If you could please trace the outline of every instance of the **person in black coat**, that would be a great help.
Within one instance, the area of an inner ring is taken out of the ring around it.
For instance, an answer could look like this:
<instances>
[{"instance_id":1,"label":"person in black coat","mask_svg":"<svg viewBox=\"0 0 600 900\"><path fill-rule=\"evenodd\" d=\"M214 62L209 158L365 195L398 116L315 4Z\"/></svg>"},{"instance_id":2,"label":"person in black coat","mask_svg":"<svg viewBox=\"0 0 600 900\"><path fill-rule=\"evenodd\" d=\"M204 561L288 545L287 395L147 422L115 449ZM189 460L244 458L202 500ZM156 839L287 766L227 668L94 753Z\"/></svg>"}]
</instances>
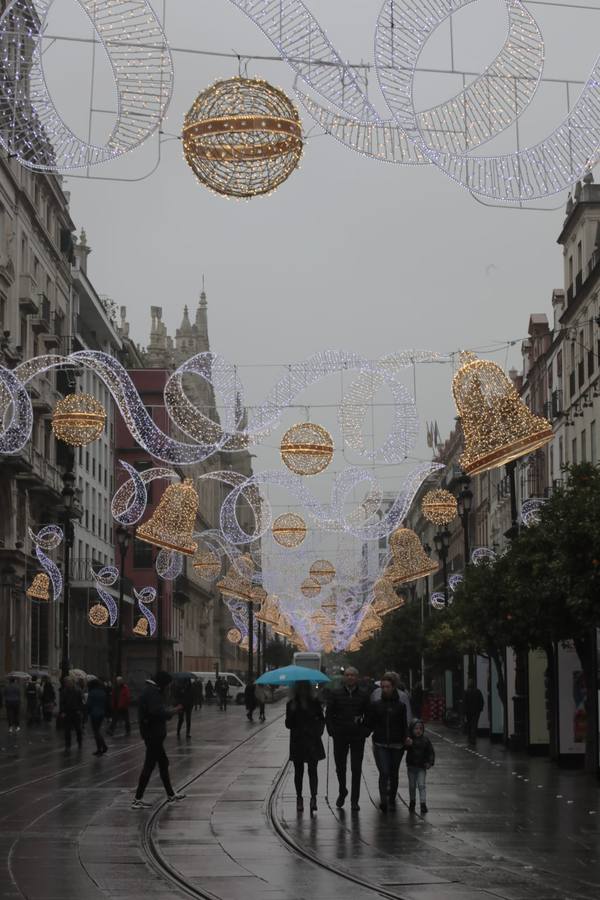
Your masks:
<instances>
[{"instance_id":1,"label":"person in black coat","mask_svg":"<svg viewBox=\"0 0 600 900\"><path fill-rule=\"evenodd\" d=\"M163 745L167 732L166 722L182 707L167 708L163 693L172 681L171 674L159 670L154 679L146 680L146 686L139 698L138 711L140 732L146 746L146 753L135 796L132 805L132 809L150 808L151 804L143 802L143 796L154 767L158 764L160 776L169 802L184 800L185 795L174 791L169 777L169 761Z\"/></svg>"},{"instance_id":2,"label":"person in black coat","mask_svg":"<svg viewBox=\"0 0 600 900\"><path fill-rule=\"evenodd\" d=\"M464 695L464 708L468 738L468 743L475 746L479 719L484 706L484 698L481 690L475 687L473 680L469 680L467 688Z\"/></svg>"},{"instance_id":3,"label":"person in black coat","mask_svg":"<svg viewBox=\"0 0 600 900\"><path fill-rule=\"evenodd\" d=\"M369 732L366 722L369 704L369 695L360 688L358 682L358 670L349 666L344 673L344 683L342 687L330 693L327 706L326 723L328 732L333 739L335 764L339 787L339 795L336 801L336 807L342 808L348 793L346 778L348 753L350 753L351 771L351 809L358 812L365 739Z\"/></svg>"},{"instance_id":4,"label":"person in black coat","mask_svg":"<svg viewBox=\"0 0 600 900\"><path fill-rule=\"evenodd\" d=\"M71 749L71 739L72 731L75 731L78 746L81 750L82 744L82 716L84 704L82 691L75 683L73 677L65 677L60 691L59 702L59 716L62 721L63 726L66 752Z\"/></svg>"},{"instance_id":5,"label":"person in black coat","mask_svg":"<svg viewBox=\"0 0 600 900\"><path fill-rule=\"evenodd\" d=\"M386 673L381 680L381 696L371 703L368 712L368 725L372 733L374 757L379 773L380 809L385 812L390 807L395 807L398 788L399 770L406 744L408 728L406 706L401 700L396 689L393 675Z\"/></svg>"},{"instance_id":6,"label":"person in black coat","mask_svg":"<svg viewBox=\"0 0 600 900\"><path fill-rule=\"evenodd\" d=\"M297 797L297 809L300 813L304 808L302 793L305 763L307 767L311 797L310 802L311 813L317 810L318 775L317 770L318 762L326 757L322 739L325 724L325 720L321 704L312 694L310 683L306 681L297 682L293 698L287 703L285 725L290 731L290 759L293 763L295 771L294 780Z\"/></svg>"},{"instance_id":7,"label":"person in black coat","mask_svg":"<svg viewBox=\"0 0 600 900\"><path fill-rule=\"evenodd\" d=\"M185 717L186 729L186 738L191 738L191 721L192 711L194 704L194 689L190 678L179 678L176 683L174 694L176 704L180 707L177 726L177 736L179 738Z\"/></svg>"}]
</instances>

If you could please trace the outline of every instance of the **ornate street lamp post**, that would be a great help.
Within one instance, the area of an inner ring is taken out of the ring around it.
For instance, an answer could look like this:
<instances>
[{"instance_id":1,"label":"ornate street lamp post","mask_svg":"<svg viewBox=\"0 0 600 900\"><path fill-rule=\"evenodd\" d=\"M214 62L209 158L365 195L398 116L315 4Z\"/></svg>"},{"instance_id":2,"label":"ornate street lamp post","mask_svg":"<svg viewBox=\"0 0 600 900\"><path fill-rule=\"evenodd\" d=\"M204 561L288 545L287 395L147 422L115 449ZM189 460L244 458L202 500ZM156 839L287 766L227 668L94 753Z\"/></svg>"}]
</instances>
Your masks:
<instances>
[{"instance_id":1,"label":"ornate street lamp post","mask_svg":"<svg viewBox=\"0 0 600 900\"><path fill-rule=\"evenodd\" d=\"M61 666L61 681L69 675L70 665L69 642L70 583L70 556L74 541L74 529L73 524L75 491L74 487L75 475L71 470L64 474L63 479L64 484L62 492L64 531L64 573L63 596L62 643Z\"/></svg>"},{"instance_id":2,"label":"ornate street lamp post","mask_svg":"<svg viewBox=\"0 0 600 900\"><path fill-rule=\"evenodd\" d=\"M470 514L472 506L473 494L470 488L471 479L468 475L464 475L458 480L461 488L457 498L457 507L463 530L464 548L464 568L468 566L470 558L470 541L469 526Z\"/></svg>"}]
</instances>

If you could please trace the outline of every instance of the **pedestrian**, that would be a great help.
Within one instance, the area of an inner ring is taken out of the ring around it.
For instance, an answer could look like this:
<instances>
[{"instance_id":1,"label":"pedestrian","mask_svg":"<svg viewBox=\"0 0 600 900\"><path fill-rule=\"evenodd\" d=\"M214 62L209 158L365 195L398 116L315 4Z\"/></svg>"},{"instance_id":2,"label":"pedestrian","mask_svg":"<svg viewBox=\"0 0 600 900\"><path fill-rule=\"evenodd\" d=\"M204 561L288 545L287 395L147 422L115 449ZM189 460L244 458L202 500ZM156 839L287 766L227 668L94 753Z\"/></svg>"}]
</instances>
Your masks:
<instances>
[{"instance_id":1,"label":"pedestrian","mask_svg":"<svg viewBox=\"0 0 600 900\"><path fill-rule=\"evenodd\" d=\"M79 678L77 684L81 692L82 698L82 711L81 715L82 723L82 732L85 731L85 726L87 723L88 713L87 709L88 687L87 679Z\"/></svg>"},{"instance_id":2,"label":"pedestrian","mask_svg":"<svg viewBox=\"0 0 600 900\"><path fill-rule=\"evenodd\" d=\"M21 694L19 684L14 676L9 676L8 683L5 688L4 693L4 701L5 702L9 733L20 732L20 714Z\"/></svg>"},{"instance_id":3,"label":"pedestrian","mask_svg":"<svg viewBox=\"0 0 600 900\"><path fill-rule=\"evenodd\" d=\"M394 687L398 694L399 699L405 706L406 710L407 722L411 722L413 718L411 704L411 700L404 684L401 682L400 677L397 672L388 672L386 674L393 678ZM371 701L374 702L381 698L381 686L377 686L370 696Z\"/></svg>"},{"instance_id":4,"label":"pedestrian","mask_svg":"<svg viewBox=\"0 0 600 900\"><path fill-rule=\"evenodd\" d=\"M409 788L409 811L414 813L416 804L416 791L418 787L420 802L420 810L423 815L428 812L426 801L426 771L433 766L435 761L435 753L432 743L424 733L424 724L420 719L416 719L411 722L409 729L408 746L406 757Z\"/></svg>"},{"instance_id":5,"label":"pedestrian","mask_svg":"<svg viewBox=\"0 0 600 900\"><path fill-rule=\"evenodd\" d=\"M227 704L229 696L229 684L225 678L219 677L216 681L215 689L219 702L219 708L222 712L227 710Z\"/></svg>"},{"instance_id":6,"label":"pedestrian","mask_svg":"<svg viewBox=\"0 0 600 900\"><path fill-rule=\"evenodd\" d=\"M72 677L65 677L63 681L63 685L60 691L59 702L59 716L62 721L64 731L65 745L65 752L71 749L71 732L75 731L76 738L79 749L81 749L82 743L82 724L83 696L81 690L75 683Z\"/></svg>"},{"instance_id":7,"label":"pedestrian","mask_svg":"<svg viewBox=\"0 0 600 900\"><path fill-rule=\"evenodd\" d=\"M484 707L484 698L481 690L475 687L474 681L470 678L464 696L464 708L469 745L475 745L477 733L479 717Z\"/></svg>"},{"instance_id":8,"label":"pedestrian","mask_svg":"<svg viewBox=\"0 0 600 900\"><path fill-rule=\"evenodd\" d=\"M310 813L317 811L318 775L318 762L326 757L322 739L325 724L325 720L321 704L313 695L310 683L306 680L296 683L293 698L287 703L285 725L290 731L290 759L294 765L294 781L296 792L296 805L298 813L304 810L303 791L304 765L307 767L310 792Z\"/></svg>"},{"instance_id":9,"label":"pedestrian","mask_svg":"<svg viewBox=\"0 0 600 900\"><path fill-rule=\"evenodd\" d=\"M368 724L373 733L373 752L379 775L380 809L384 812L391 808L395 808L399 777L399 770L408 737L408 726L405 703L401 702L392 673L385 673L381 680L381 697L370 704L368 715Z\"/></svg>"},{"instance_id":10,"label":"pedestrian","mask_svg":"<svg viewBox=\"0 0 600 900\"><path fill-rule=\"evenodd\" d=\"M194 703L192 681L188 677L177 679L174 694L176 704L180 707L178 717L177 734L179 738L185 716L186 728L186 738L191 738L191 720L192 710Z\"/></svg>"},{"instance_id":11,"label":"pedestrian","mask_svg":"<svg viewBox=\"0 0 600 900\"><path fill-rule=\"evenodd\" d=\"M99 756L107 752L108 748L103 737L101 730L104 719L107 714L107 697L105 689L100 681L94 680L89 686L86 707L96 744L95 756Z\"/></svg>"},{"instance_id":12,"label":"pedestrian","mask_svg":"<svg viewBox=\"0 0 600 900\"><path fill-rule=\"evenodd\" d=\"M132 802L132 809L150 808L151 804L142 801L144 793L154 768L158 764L160 777L166 792L168 802L182 801L186 794L174 792L169 775L169 762L164 746L167 730L166 722L176 713L180 711L180 707L167 708L164 697L164 692L171 683L171 674L159 670L154 678L148 680L139 700L138 711L140 732L146 747L146 753L135 796Z\"/></svg>"},{"instance_id":13,"label":"pedestrian","mask_svg":"<svg viewBox=\"0 0 600 900\"><path fill-rule=\"evenodd\" d=\"M335 765L339 786L339 793L336 803L337 808L342 808L348 793L346 777L348 756L350 752L351 780L351 809L357 812L360 808L359 803L364 745L368 733L366 722L369 703L369 695L360 689L358 683L358 671L353 667L347 667L344 673L344 682L341 687L331 692L328 702L326 717L327 730L333 740Z\"/></svg>"},{"instance_id":14,"label":"pedestrian","mask_svg":"<svg viewBox=\"0 0 600 900\"><path fill-rule=\"evenodd\" d=\"M49 676L44 676L42 680L41 700L43 719L45 723L50 723L52 719L53 714L56 704L56 693Z\"/></svg>"},{"instance_id":15,"label":"pedestrian","mask_svg":"<svg viewBox=\"0 0 600 900\"><path fill-rule=\"evenodd\" d=\"M37 681L37 676L33 675L25 687L25 696L27 707L27 725L36 724L40 722L40 700L39 685Z\"/></svg>"},{"instance_id":16,"label":"pedestrian","mask_svg":"<svg viewBox=\"0 0 600 900\"><path fill-rule=\"evenodd\" d=\"M214 698L215 691L211 680L209 679L206 685L205 696L207 704L210 704Z\"/></svg>"},{"instance_id":17,"label":"pedestrian","mask_svg":"<svg viewBox=\"0 0 600 900\"><path fill-rule=\"evenodd\" d=\"M259 721L264 722L266 717L265 715L266 693L265 687L256 683L255 688L255 696L259 711Z\"/></svg>"},{"instance_id":18,"label":"pedestrian","mask_svg":"<svg viewBox=\"0 0 600 900\"><path fill-rule=\"evenodd\" d=\"M248 721L253 721L253 715L257 705L256 690L256 686L254 682L252 682L245 686L244 695L244 699Z\"/></svg>"},{"instance_id":19,"label":"pedestrian","mask_svg":"<svg viewBox=\"0 0 600 900\"><path fill-rule=\"evenodd\" d=\"M124 721L126 735L129 737L131 730L129 711L131 699L130 691L122 676L117 676L112 693L112 721L108 733L113 736L120 720Z\"/></svg>"},{"instance_id":20,"label":"pedestrian","mask_svg":"<svg viewBox=\"0 0 600 900\"><path fill-rule=\"evenodd\" d=\"M201 678L197 678L193 684L194 708L196 710L201 709L203 704L203 681Z\"/></svg>"}]
</instances>

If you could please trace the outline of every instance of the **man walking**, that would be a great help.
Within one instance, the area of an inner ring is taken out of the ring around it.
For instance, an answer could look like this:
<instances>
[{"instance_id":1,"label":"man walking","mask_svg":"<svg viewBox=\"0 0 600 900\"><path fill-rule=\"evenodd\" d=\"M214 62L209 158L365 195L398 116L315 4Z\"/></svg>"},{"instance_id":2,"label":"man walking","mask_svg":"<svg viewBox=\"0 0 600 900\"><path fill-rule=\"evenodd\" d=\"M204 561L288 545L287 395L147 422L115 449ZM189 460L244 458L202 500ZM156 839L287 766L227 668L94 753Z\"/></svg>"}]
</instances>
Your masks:
<instances>
[{"instance_id":1,"label":"man walking","mask_svg":"<svg viewBox=\"0 0 600 900\"><path fill-rule=\"evenodd\" d=\"M129 711L131 697L129 688L122 677L118 676L116 680L112 695L112 704L113 716L108 734L113 735L120 720L124 720L126 735L129 736L131 729Z\"/></svg>"},{"instance_id":2,"label":"man walking","mask_svg":"<svg viewBox=\"0 0 600 900\"><path fill-rule=\"evenodd\" d=\"M186 727L186 738L191 738L191 718L194 702L192 682L190 678L181 678L177 680L174 695L176 704L180 706L178 717L177 732L177 737L180 737L182 727L185 717Z\"/></svg>"},{"instance_id":3,"label":"man walking","mask_svg":"<svg viewBox=\"0 0 600 900\"><path fill-rule=\"evenodd\" d=\"M219 709L222 711L226 711L229 694L229 685L226 679L220 676L216 681L215 689L219 702Z\"/></svg>"},{"instance_id":4,"label":"man walking","mask_svg":"<svg viewBox=\"0 0 600 900\"><path fill-rule=\"evenodd\" d=\"M479 689L475 687L473 680L469 680L464 697L464 707L466 722L468 739L469 745L475 745L479 718L484 706L484 698L482 693Z\"/></svg>"},{"instance_id":5,"label":"man walking","mask_svg":"<svg viewBox=\"0 0 600 900\"><path fill-rule=\"evenodd\" d=\"M60 692L59 716L62 720L64 732L65 746L65 751L69 751L71 747L71 734L74 729L78 746L81 750L82 742L82 727L83 695L80 688L76 685L72 677L66 677L63 681L63 685Z\"/></svg>"},{"instance_id":6,"label":"man walking","mask_svg":"<svg viewBox=\"0 0 600 900\"><path fill-rule=\"evenodd\" d=\"M172 681L170 674L159 670L154 679L146 680L146 686L139 699L139 720L140 732L146 746L146 753L135 796L131 809L148 809L152 805L143 801L143 796L151 775L157 763L160 775L169 802L181 801L185 798L185 794L175 792L170 781L169 770L169 760L164 748L164 742L167 732L166 722L182 707L167 708L163 693Z\"/></svg>"},{"instance_id":7,"label":"man walking","mask_svg":"<svg viewBox=\"0 0 600 900\"><path fill-rule=\"evenodd\" d=\"M348 752L350 755L351 777L351 811L358 811L364 746L368 731L366 723L369 701L369 695L360 689L358 683L358 670L349 666L344 673L344 683L342 687L332 692L328 701L326 718L327 730L333 740L335 765L339 786L339 795L336 802L337 808L342 808L348 793L346 777Z\"/></svg>"},{"instance_id":8,"label":"man walking","mask_svg":"<svg viewBox=\"0 0 600 900\"><path fill-rule=\"evenodd\" d=\"M27 725L36 724L40 722L40 699L39 686L37 680L37 676L33 675L27 684L25 689L25 693L27 705Z\"/></svg>"}]
</instances>

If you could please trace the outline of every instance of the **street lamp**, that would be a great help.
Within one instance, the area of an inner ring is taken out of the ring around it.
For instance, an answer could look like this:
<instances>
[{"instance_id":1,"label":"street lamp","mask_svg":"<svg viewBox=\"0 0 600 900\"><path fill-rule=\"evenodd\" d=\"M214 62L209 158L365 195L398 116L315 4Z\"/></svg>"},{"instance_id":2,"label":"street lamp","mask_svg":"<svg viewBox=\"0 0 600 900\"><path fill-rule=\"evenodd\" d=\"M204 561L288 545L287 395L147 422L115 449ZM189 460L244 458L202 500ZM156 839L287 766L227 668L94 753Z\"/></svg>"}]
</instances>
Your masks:
<instances>
[{"instance_id":1,"label":"street lamp","mask_svg":"<svg viewBox=\"0 0 600 900\"><path fill-rule=\"evenodd\" d=\"M118 614L117 649L116 664L116 676L122 676L122 622L123 608L124 586L124 572L125 560L130 540L130 534L129 530L121 525L116 528L116 536L120 554L120 568Z\"/></svg>"},{"instance_id":2,"label":"street lamp","mask_svg":"<svg viewBox=\"0 0 600 900\"><path fill-rule=\"evenodd\" d=\"M450 543L450 533L446 527L443 531L438 531L434 536L434 542L436 551L442 563L443 569L444 595L444 601L446 608L448 605L448 591L447 568L447 560Z\"/></svg>"},{"instance_id":3,"label":"street lamp","mask_svg":"<svg viewBox=\"0 0 600 900\"><path fill-rule=\"evenodd\" d=\"M469 518L472 506L473 494L470 488L471 479L468 475L464 475L458 480L461 488L457 498L457 507L463 530L464 548L464 567L466 568L469 563L470 557L469 522Z\"/></svg>"},{"instance_id":4,"label":"street lamp","mask_svg":"<svg viewBox=\"0 0 600 900\"><path fill-rule=\"evenodd\" d=\"M61 679L68 677L70 668L69 647L69 618L70 596L70 553L74 543L74 529L72 520L75 516L74 511L75 488L74 490L75 476L72 471L67 471L63 477L62 499L64 528L64 568L63 601L62 640L61 671Z\"/></svg>"}]
</instances>

